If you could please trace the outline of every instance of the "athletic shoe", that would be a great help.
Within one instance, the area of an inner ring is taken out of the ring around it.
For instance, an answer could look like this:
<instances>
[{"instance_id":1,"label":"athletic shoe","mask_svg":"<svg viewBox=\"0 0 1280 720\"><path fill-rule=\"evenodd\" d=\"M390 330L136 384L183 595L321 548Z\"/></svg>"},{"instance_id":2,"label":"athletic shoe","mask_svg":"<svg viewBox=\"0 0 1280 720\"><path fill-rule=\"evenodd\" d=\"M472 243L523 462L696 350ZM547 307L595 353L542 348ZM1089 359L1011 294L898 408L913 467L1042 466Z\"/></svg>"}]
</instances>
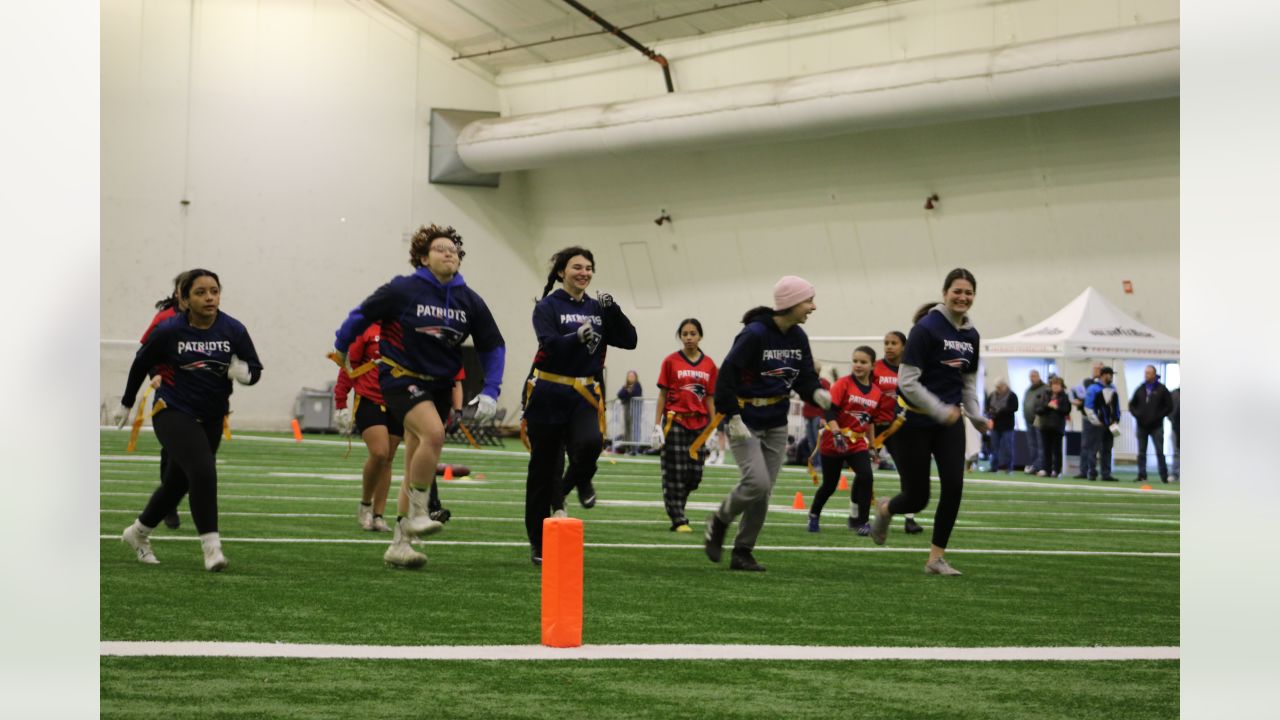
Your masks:
<instances>
[{"instance_id":1,"label":"athletic shoe","mask_svg":"<svg viewBox=\"0 0 1280 720\"><path fill-rule=\"evenodd\" d=\"M551 513L551 518L568 518L567 512L563 509L558 509Z\"/></svg>"},{"instance_id":2,"label":"athletic shoe","mask_svg":"<svg viewBox=\"0 0 1280 720\"><path fill-rule=\"evenodd\" d=\"M1117 478L1113 476L1104 476L1100 479L1105 482L1118 482Z\"/></svg>"},{"instance_id":3,"label":"athletic shoe","mask_svg":"<svg viewBox=\"0 0 1280 720\"><path fill-rule=\"evenodd\" d=\"M451 511L446 508L439 508L428 513L429 518L443 524L448 522L451 517Z\"/></svg>"},{"instance_id":4,"label":"athletic shoe","mask_svg":"<svg viewBox=\"0 0 1280 720\"><path fill-rule=\"evenodd\" d=\"M391 532L391 529L386 522L382 515L376 515L372 517L370 530L376 532Z\"/></svg>"},{"instance_id":5,"label":"athletic shoe","mask_svg":"<svg viewBox=\"0 0 1280 720\"><path fill-rule=\"evenodd\" d=\"M904 532L908 534L917 534L923 532L923 528L912 518L909 517L905 519L904 528Z\"/></svg>"},{"instance_id":6,"label":"athletic shoe","mask_svg":"<svg viewBox=\"0 0 1280 720\"><path fill-rule=\"evenodd\" d=\"M170 513L163 518L163 521L166 527L170 529L178 529L180 526L180 519L176 509L174 512Z\"/></svg>"},{"instance_id":7,"label":"athletic shoe","mask_svg":"<svg viewBox=\"0 0 1280 720\"><path fill-rule=\"evenodd\" d=\"M871 523L865 523L856 528L856 534L863 537L870 536L872 531Z\"/></svg>"},{"instance_id":8,"label":"athletic shoe","mask_svg":"<svg viewBox=\"0 0 1280 720\"><path fill-rule=\"evenodd\" d=\"M206 570L212 572L219 572L225 569L228 564L227 558L223 555L220 544L207 546L203 547L204 565Z\"/></svg>"},{"instance_id":9,"label":"athletic shoe","mask_svg":"<svg viewBox=\"0 0 1280 720\"><path fill-rule=\"evenodd\" d=\"M584 486L579 488L579 501L582 506L587 509L593 508L596 504L597 498L595 488L589 480Z\"/></svg>"},{"instance_id":10,"label":"athletic shoe","mask_svg":"<svg viewBox=\"0 0 1280 720\"><path fill-rule=\"evenodd\" d=\"M672 526L671 530L678 533L691 533L692 530L687 521L683 521L679 523Z\"/></svg>"},{"instance_id":11,"label":"athletic shoe","mask_svg":"<svg viewBox=\"0 0 1280 720\"><path fill-rule=\"evenodd\" d=\"M847 525L850 530L857 530L864 525L868 523L868 518L864 517L853 517L851 516L847 518Z\"/></svg>"},{"instance_id":12,"label":"athletic shoe","mask_svg":"<svg viewBox=\"0 0 1280 720\"><path fill-rule=\"evenodd\" d=\"M372 505L367 505L362 502L358 504L358 521L362 529L369 532L373 529L372 524L373 520Z\"/></svg>"},{"instance_id":13,"label":"athletic shoe","mask_svg":"<svg viewBox=\"0 0 1280 720\"><path fill-rule=\"evenodd\" d=\"M431 535L439 532L443 529L443 524L425 515L414 518L401 518L398 523L407 539L410 540Z\"/></svg>"},{"instance_id":14,"label":"athletic shoe","mask_svg":"<svg viewBox=\"0 0 1280 720\"><path fill-rule=\"evenodd\" d=\"M707 526L704 537L705 553L712 562L717 563L721 561L724 540L728 527L713 513L708 519Z\"/></svg>"},{"instance_id":15,"label":"athletic shoe","mask_svg":"<svg viewBox=\"0 0 1280 720\"><path fill-rule=\"evenodd\" d=\"M411 569L418 568L426 564L427 559L425 555L414 550L408 540L401 537L392 542L384 554L384 562L391 567Z\"/></svg>"},{"instance_id":16,"label":"athletic shoe","mask_svg":"<svg viewBox=\"0 0 1280 720\"><path fill-rule=\"evenodd\" d=\"M750 551L735 548L731 554L730 570L734 570L756 572L763 572L767 569L755 560Z\"/></svg>"},{"instance_id":17,"label":"athletic shoe","mask_svg":"<svg viewBox=\"0 0 1280 720\"><path fill-rule=\"evenodd\" d=\"M819 516L810 514L808 517L808 524L807 528L809 533L817 533L820 531L819 522Z\"/></svg>"},{"instance_id":18,"label":"athletic shoe","mask_svg":"<svg viewBox=\"0 0 1280 720\"><path fill-rule=\"evenodd\" d=\"M960 576L962 573L950 566L944 557L941 556L927 563L924 569L925 574L933 575L954 576Z\"/></svg>"},{"instance_id":19,"label":"athletic shoe","mask_svg":"<svg viewBox=\"0 0 1280 720\"><path fill-rule=\"evenodd\" d=\"M1083 474L1079 474L1072 476L1075 479L1089 479L1088 476L1082 473Z\"/></svg>"},{"instance_id":20,"label":"athletic shoe","mask_svg":"<svg viewBox=\"0 0 1280 720\"><path fill-rule=\"evenodd\" d=\"M531 561L534 566L542 566L543 562L541 555L539 551L533 550L535 551L531 551Z\"/></svg>"},{"instance_id":21,"label":"athletic shoe","mask_svg":"<svg viewBox=\"0 0 1280 720\"><path fill-rule=\"evenodd\" d=\"M1161 482L1167 485L1170 481L1168 477L1161 477Z\"/></svg>"},{"instance_id":22,"label":"athletic shoe","mask_svg":"<svg viewBox=\"0 0 1280 720\"><path fill-rule=\"evenodd\" d=\"M135 550L138 561L147 564L160 564L152 549L148 536L142 533L137 530L137 522L125 528L122 534L122 541Z\"/></svg>"},{"instance_id":23,"label":"athletic shoe","mask_svg":"<svg viewBox=\"0 0 1280 720\"><path fill-rule=\"evenodd\" d=\"M1138 477L1133 480L1133 482L1139 482L1139 483L1148 481L1146 477Z\"/></svg>"},{"instance_id":24,"label":"athletic shoe","mask_svg":"<svg viewBox=\"0 0 1280 720\"><path fill-rule=\"evenodd\" d=\"M1035 476L1040 477L1046 477L1049 475L1046 471L1042 470L1035 473Z\"/></svg>"},{"instance_id":25,"label":"athletic shoe","mask_svg":"<svg viewBox=\"0 0 1280 720\"><path fill-rule=\"evenodd\" d=\"M874 520L871 526L871 530L870 535L874 543L878 545L884 545L886 541L888 532L892 517L888 509L889 498L885 498L876 504L876 511Z\"/></svg>"}]
</instances>

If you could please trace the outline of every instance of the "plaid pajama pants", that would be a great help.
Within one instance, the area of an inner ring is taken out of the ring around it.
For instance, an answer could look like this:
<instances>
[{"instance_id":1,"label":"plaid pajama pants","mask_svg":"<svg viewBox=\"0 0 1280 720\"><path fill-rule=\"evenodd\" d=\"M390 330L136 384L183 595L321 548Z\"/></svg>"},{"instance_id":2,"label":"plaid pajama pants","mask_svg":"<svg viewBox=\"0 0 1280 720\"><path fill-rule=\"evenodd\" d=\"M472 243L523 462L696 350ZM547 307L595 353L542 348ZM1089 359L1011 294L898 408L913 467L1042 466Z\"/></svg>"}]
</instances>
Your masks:
<instances>
[{"instance_id":1,"label":"plaid pajama pants","mask_svg":"<svg viewBox=\"0 0 1280 720\"><path fill-rule=\"evenodd\" d=\"M660 458L661 463L664 507L672 522L673 527L688 523L685 513L685 506L689 495L699 487L702 478L703 466L708 454L706 446L700 448L697 460L692 459L689 454L690 447L701 431L690 430L677 423L673 423L666 437Z\"/></svg>"}]
</instances>

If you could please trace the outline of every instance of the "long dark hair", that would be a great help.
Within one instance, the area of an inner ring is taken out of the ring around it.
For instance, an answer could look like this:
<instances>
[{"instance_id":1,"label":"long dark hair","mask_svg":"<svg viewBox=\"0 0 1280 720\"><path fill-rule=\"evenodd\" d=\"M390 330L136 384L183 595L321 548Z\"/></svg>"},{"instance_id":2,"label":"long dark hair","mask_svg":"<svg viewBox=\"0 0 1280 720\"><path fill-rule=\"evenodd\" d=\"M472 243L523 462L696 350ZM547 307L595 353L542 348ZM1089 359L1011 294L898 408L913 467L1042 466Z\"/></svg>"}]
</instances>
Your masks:
<instances>
[{"instance_id":1,"label":"long dark hair","mask_svg":"<svg viewBox=\"0 0 1280 720\"><path fill-rule=\"evenodd\" d=\"M907 339L906 335L903 332L896 330L886 333L886 335L893 335L899 338L900 342L905 346Z\"/></svg>"},{"instance_id":2,"label":"long dark hair","mask_svg":"<svg viewBox=\"0 0 1280 720\"><path fill-rule=\"evenodd\" d=\"M775 311L772 307L766 306L757 306L747 311L742 317L741 322L745 325L764 315L776 315L785 313L787 311Z\"/></svg>"},{"instance_id":3,"label":"long dark hair","mask_svg":"<svg viewBox=\"0 0 1280 720\"><path fill-rule=\"evenodd\" d=\"M546 284L540 298L545 298L560 279L559 274L565 270L570 259L575 256L582 256L587 258L592 264L594 272L595 264L594 257L591 251L578 246L572 246L563 249L553 255L550 261L551 265Z\"/></svg>"},{"instance_id":4,"label":"long dark hair","mask_svg":"<svg viewBox=\"0 0 1280 720\"><path fill-rule=\"evenodd\" d=\"M170 295L156 302L155 307L158 311L172 308L178 305L178 299L182 283L188 272L184 271L175 276L173 282L173 289Z\"/></svg>"},{"instance_id":5,"label":"long dark hair","mask_svg":"<svg viewBox=\"0 0 1280 720\"><path fill-rule=\"evenodd\" d=\"M964 268L956 268L947 274L944 282L943 293L945 294L954 282L961 279L966 280L972 285L974 291L976 292L977 286L976 280L972 273Z\"/></svg>"},{"instance_id":6,"label":"long dark hair","mask_svg":"<svg viewBox=\"0 0 1280 720\"><path fill-rule=\"evenodd\" d=\"M197 268L191 270L184 274L180 283L180 298L189 298L190 293L196 279L207 276L212 277L220 289L221 285L220 280L217 274L209 270L201 268Z\"/></svg>"},{"instance_id":7,"label":"long dark hair","mask_svg":"<svg viewBox=\"0 0 1280 720\"><path fill-rule=\"evenodd\" d=\"M912 325L918 324L938 303L935 301L930 301L921 305L915 312L912 319Z\"/></svg>"},{"instance_id":8,"label":"long dark hair","mask_svg":"<svg viewBox=\"0 0 1280 720\"><path fill-rule=\"evenodd\" d=\"M877 355L874 349L869 346L864 345L855 348L853 353L861 352L866 354L870 357L872 365L874 365L877 359Z\"/></svg>"},{"instance_id":9,"label":"long dark hair","mask_svg":"<svg viewBox=\"0 0 1280 720\"><path fill-rule=\"evenodd\" d=\"M678 339L684 326L691 324L696 328L700 336L704 336L703 328L699 320L695 318L688 318L681 320L677 327L677 331L676 335Z\"/></svg>"}]
</instances>

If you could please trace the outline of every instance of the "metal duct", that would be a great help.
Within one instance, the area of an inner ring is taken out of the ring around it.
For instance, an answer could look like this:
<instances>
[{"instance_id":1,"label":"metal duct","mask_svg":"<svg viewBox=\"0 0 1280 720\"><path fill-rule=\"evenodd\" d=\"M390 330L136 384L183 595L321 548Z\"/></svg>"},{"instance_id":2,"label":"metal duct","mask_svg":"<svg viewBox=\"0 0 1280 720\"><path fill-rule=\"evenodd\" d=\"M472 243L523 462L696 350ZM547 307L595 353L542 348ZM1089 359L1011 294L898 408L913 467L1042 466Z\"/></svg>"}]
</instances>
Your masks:
<instances>
[{"instance_id":1,"label":"metal duct","mask_svg":"<svg viewBox=\"0 0 1280 720\"><path fill-rule=\"evenodd\" d=\"M579 158L652 150L780 141L843 134L882 128L921 125L1171 97L1179 95L1179 22L1175 21L841 71L777 81L660 96L650 99L472 122L458 135L458 153L467 166L480 173L533 168Z\"/></svg>"}]
</instances>

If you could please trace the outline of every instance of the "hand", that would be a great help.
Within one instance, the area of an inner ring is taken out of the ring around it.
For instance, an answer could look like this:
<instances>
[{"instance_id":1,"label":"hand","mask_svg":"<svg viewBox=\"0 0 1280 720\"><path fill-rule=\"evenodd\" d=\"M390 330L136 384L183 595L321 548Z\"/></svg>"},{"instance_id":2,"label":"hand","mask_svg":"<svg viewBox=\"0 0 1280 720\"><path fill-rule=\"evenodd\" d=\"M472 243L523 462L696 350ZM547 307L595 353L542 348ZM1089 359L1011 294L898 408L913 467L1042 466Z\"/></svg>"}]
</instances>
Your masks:
<instances>
[{"instance_id":1,"label":"hand","mask_svg":"<svg viewBox=\"0 0 1280 720\"><path fill-rule=\"evenodd\" d=\"M962 417L962 412L958 406L951 406L947 415L943 422L944 425L949 426L954 424Z\"/></svg>"},{"instance_id":2,"label":"hand","mask_svg":"<svg viewBox=\"0 0 1280 720\"><path fill-rule=\"evenodd\" d=\"M665 437L662 426L661 424L655 424L651 438L650 444L652 449L656 450L661 448L665 441Z\"/></svg>"},{"instance_id":3,"label":"hand","mask_svg":"<svg viewBox=\"0 0 1280 720\"><path fill-rule=\"evenodd\" d=\"M496 416L497 408L497 400L485 394L479 394L467 405L474 406L473 420L478 424L490 422Z\"/></svg>"},{"instance_id":4,"label":"hand","mask_svg":"<svg viewBox=\"0 0 1280 720\"><path fill-rule=\"evenodd\" d=\"M614 306L615 302L612 296L609 293L599 292L597 294L597 301L602 309L608 309Z\"/></svg>"},{"instance_id":5,"label":"hand","mask_svg":"<svg viewBox=\"0 0 1280 720\"><path fill-rule=\"evenodd\" d=\"M831 408L831 394L825 389L821 387L814 391L812 399L813 403L825 410Z\"/></svg>"},{"instance_id":6,"label":"hand","mask_svg":"<svg viewBox=\"0 0 1280 720\"><path fill-rule=\"evenodd\" d=\"M970 422L973 427L981 433L987 433L991 428L991 422L984 418L970 418Z\"/></svg>"},{"instance_id":7,"label":"hand","mask_svg":"<svg viewBox=\"0 0 1280 720\"><path fill-rule=\"evenodd\" d=\"M251 373L248 363L232 354L227 372L228 377L242 384L247 385L251 383Z\"/></svg>"},{"instance_id":8,"label":"hand","mask_svg":"<svg viewBox=\"0 0 1280 720\"><path fill-rule=\"evenodd\" d=\"M458 431L461 425L462 413L462 409L451 409L447 420L445 424L445 430L447 434L452 434Z\"/></svg>"},{"instance_id":9,"label":"hand","mask_svg":"<svg viewBox=\"0 0 1280 720\"><path fill-rule=\"evenodd\" d=\"M131 410L132 409L122 404L120 404L112 411L110 419L117 429L122 429L128 420Z\"/></svg>"},{"instance_id":10,"label":"hand","mask_svg":"<svg viewBox=\"0 0 1280 720\"><path fill-rule=\"evenodd\" d=\"M350 435L352 428L352 414L350 408L344 407L336 411L335 419L339 432L344 435Z\"/></svg>"},{"instance_id":11,"label":"hand","mask_svg":"<svg viewBox=\"0 0 1280 720\"><path fill-rule=\"evenodd\" d=\"M159 388L162 382L162 376L156 375L150 382L150 387L154 390Z\"/></svg>"},{"instance_id":12,"label":"hand","mask_svg":"<svg viewBox=\"0 0 1280 720\"><path fill-rule=\"evenodd\" d=\"M730 440L745 440L752 437L751 433L743 421L740 415L734 415L725 425L726 432Z\"/></svg>"},{"instance_id":13,"label":"hand","mask_svg":"<svg viewBox=\"0 0 1280 720\"><path fill-rule=\"evenodd\" d=\"M580 343L587 345L592 345L598 343L601 337L600 335L589 322L584 322L576 332Z\"/></svg>"}]
</instances>

